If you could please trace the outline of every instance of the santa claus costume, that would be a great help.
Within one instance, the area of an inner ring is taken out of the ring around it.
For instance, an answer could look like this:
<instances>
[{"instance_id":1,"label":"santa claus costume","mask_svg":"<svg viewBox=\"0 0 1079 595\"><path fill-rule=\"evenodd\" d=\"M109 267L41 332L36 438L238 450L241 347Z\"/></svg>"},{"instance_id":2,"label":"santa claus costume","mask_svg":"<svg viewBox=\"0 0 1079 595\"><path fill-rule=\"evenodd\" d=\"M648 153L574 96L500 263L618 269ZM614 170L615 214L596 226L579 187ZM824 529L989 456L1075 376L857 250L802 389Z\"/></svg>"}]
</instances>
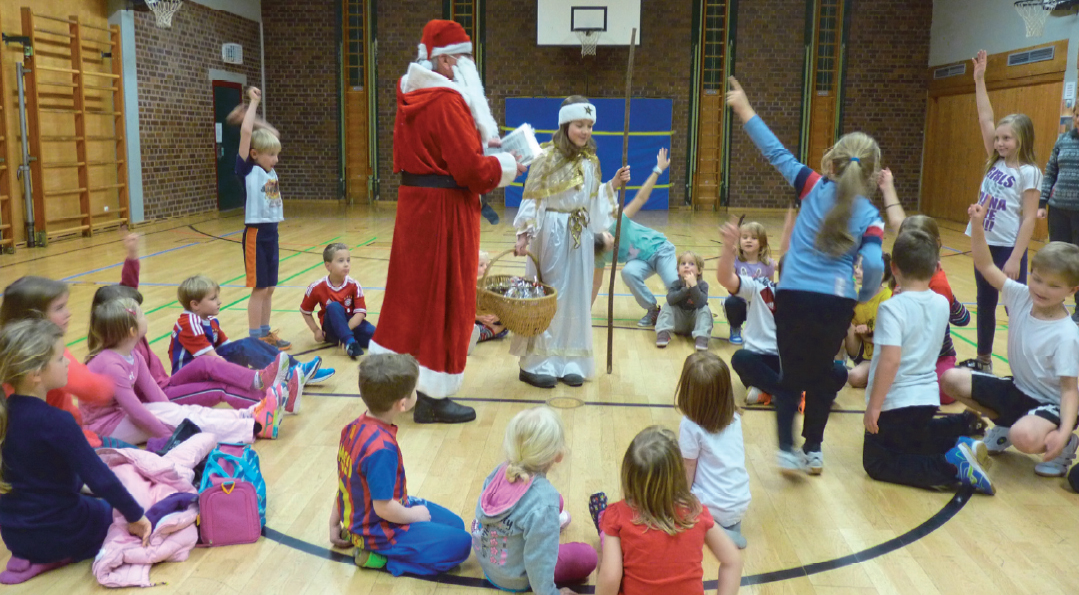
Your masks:
<instances>
[{"instance_id":1,"label":"santa claus costume","mask_svg":"<svg viewBox=\"0 0 1079 595\"><path fill-rule=\"evenodd\" d=\"M477 269L480 239L480 195L509 184L519 174L515 158L507 153L484 157L484 147L498 136L498 128L490 112L474 63L469 59L473 45L461 25L452 21L434 20L425 25L417 62L411 64L397 87L397 109L394 132L394 170L402 175L385 295L376 332L371 340L370 353L407 353L416 357L420 366L417 403L414 416L416 423L457 423L475 420L475 411L447 399L460 389L475 318Z\"/></svg>"}]
</instances>

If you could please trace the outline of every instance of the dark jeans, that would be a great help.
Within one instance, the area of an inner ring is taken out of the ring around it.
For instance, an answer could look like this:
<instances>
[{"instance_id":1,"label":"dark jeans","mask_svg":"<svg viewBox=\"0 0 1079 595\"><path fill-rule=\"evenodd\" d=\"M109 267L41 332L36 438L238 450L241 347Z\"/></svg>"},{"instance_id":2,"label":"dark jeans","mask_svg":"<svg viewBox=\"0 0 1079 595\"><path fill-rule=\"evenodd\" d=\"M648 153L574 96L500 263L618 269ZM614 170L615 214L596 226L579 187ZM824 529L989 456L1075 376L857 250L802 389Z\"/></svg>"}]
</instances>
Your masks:
<instances>
[{"instance_id":1,"label":"dark jeans","mask_svg":"<svg viewBox=\"0 0 1079 595\"><path fill-rule=\"evenodd\" d=\"M999 291L988 282L975 267L975 277L977 292L977 354L982 355L988 355L992 353L996 326L996 309L999 299ZM994 264L999 268L1003 269L1005 263L1012 254L1013 247L989 246ZM1026 285L1027 271L1027 255L1024 254L1020 263L1018 282Z\"/></svg>"},{"instance_id":2,"label":"dark jeans","mask_svg":"<svg viewBox=\"0 0 1079 595\"><path fill-rule=\"evenodd\" d=\"M367 349L376 327L365 319L354 329L348 329L348 318L342 304L335 302L328 302L326 306L326 312L323 322L323 329L326 341L330 342L347 344L354 341L359 343L362 348Z\"/></svg>"},{"instance_id":3,"label":"dark jeans","mask_svg":"<svg viewBox=\"0 0 1079 595\"><path fill-rule=\"evenodd\" d=\"M275 347L259 339L247 337L239 340L234 340L215 348L216 353L231 363L254 369L262 369L269 365L277 358L280 351ZM293 357L289 356L289 368L300 363Z\"/></svg>"},{"instance_id":4,"label":"dark jeans","mask_svg":"<svg viewBox=\"0 0 1079 595\"><path fill-rule=\"evenodd\" d=\"M726 317L730 326L732 329L739 328L743 325L747 317L747 303L744 299L733 295L726 298L723 305Z\"/></svg>"},{"instance_id":5,"label":"dark jeans","mask_svg":"<svg viewBox=\"0 0 1079 595\"><path fill-rule=\"evenodd\" d=\"M1079 211L1070 210L1049 206L1048 209L1048 227L1049 237L1051 241L1060 241L1069 243L1079 246ZM1079 304L1079 296L1076 296L1076 303Z\"/></svg>"},{"instance_id":6,"label":"dark jeans","mask_svg":"<svg viewBox=\"0 0 1079 595\"><path fill-rule=\"evenodd\" d=\"M735 352L731 358L731 366L745 386L757 388L774 397L777 414L777 433L780 449L788 451L793 448L793 422L796 415L801 393L792 393L783 388L780 382L780 356L760 354L742 349ZM820 451L824 432L829 418L831 406L835 399L838 391L846 382L848 372L842 364L833 361L831 383L826 390L806 391L806 405L802 433L804 440L803 449L807 452Z\"/></svg>"},{"instance_id":7,"label":"dark jeans","mask_svg":"<svg viewBox=\"0 0 1079 595\"><path fill-rule=\"evenodd\" d=\"M957 469L945 460L945 453L955 446L957 439L965 434L968 421L961 415L934 416L938 408L932 405L900 408L881 412L877 423L879 430L877 434L864 433L863 466L868 475L875 480L924 488L937 488L957 483Z\"/></svg>"}]
</instances>

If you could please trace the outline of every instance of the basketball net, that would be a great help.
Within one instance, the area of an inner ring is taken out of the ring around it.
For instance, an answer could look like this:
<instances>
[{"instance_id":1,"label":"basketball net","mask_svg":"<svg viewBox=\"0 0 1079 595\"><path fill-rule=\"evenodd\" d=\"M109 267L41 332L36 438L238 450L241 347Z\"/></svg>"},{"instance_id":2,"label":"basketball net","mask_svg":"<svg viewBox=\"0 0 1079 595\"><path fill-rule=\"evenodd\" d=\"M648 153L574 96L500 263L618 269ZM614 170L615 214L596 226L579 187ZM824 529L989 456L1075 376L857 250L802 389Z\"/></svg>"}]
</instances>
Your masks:
<instances>
[{"instance_id":1,"label":"basketball net","mask_svg":"<svg viewBox=\"0 0 1079 595\"><path fill-rule=\"evenodd\" d=\"M1048 18L1051 12L1059 2L1059 0L1019 0L1013 4L1024 22L1026 31L1026 38L1042 36Z\"/></svg>"},{"instance_id":2,"label":"basketball net","mask_svg":"<svg viewBox=\"0 0 1079 595\"><path fill-rule=\"evenodd\" d=\"M171 28L172 17L182 7L182 0L146 0L146 4L155 15L157 28Z\"/></svg>"},{"instance_id":3,"label":"basketball net","mask_svg":"<svg viewBox=\"0 0 1079 595\"><path fill-rule=\"evenodd\" d=\"M575 32L581 43L581 56L592 56L596 55L596 50L600 35L600 31L584 30L579 30Z\"/></svg>"}]
</instances>

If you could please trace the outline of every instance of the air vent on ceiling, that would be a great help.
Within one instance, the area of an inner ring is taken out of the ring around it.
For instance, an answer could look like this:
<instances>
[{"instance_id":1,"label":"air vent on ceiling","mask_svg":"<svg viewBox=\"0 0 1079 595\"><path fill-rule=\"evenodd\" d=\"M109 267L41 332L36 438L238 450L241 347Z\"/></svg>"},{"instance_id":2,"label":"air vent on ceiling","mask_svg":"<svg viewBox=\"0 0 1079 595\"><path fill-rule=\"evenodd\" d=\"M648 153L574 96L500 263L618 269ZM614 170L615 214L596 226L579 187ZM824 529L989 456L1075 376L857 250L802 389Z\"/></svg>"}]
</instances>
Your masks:
<instances>
[{"instance_id":1,"label":"air vent on ceiling","mask_svg":"<svg viewBox=\"0 0 1079 595\"><path fill-rule=\"evenodd\" d=\"M962 75L966 73L966 62L938 68L933 71L933 79L942 79Z\"/></svg>"},{"instance_id":2,"label":"air vent on ceiling","mask_svg":"<svg viewBox=\"0 0 1079 595\"><path fill-rule=\"evenodd\" d=\"M1055 55L1055 46L1049 46L1028 51L1009 54L1007 62L1008 66L1015 66L1050 60L1054 59Z\"/></svg>"}]
</instances>

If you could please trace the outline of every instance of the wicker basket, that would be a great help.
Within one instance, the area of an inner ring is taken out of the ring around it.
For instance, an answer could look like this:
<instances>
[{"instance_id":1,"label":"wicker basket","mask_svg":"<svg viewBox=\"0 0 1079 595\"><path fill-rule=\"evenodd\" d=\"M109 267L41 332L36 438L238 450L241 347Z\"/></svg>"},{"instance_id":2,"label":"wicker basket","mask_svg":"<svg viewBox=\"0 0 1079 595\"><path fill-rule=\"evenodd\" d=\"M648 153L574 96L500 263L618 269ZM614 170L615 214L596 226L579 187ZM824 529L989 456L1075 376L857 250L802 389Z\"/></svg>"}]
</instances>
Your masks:
<instances>
[{"instance_id":1,"label":"wicker basket","mask_svg":"<svg viewBox=\"0 0 1079 595\"><path fill-rule=\"evenodd\" d=\"M493 313L498 316L503 325L517 335L531 337L538 335L548 328L557 310L557 290L551 286L542 283L536 257L529 252L529 255L537 265L537 279L548 295L540 298L509 298L490 289L507 283L513 275L489 275L491 268L497 260L514 250L503 251L492 259L487 271L477 284L477 311Z\"/></svg>"}]
</instances>

